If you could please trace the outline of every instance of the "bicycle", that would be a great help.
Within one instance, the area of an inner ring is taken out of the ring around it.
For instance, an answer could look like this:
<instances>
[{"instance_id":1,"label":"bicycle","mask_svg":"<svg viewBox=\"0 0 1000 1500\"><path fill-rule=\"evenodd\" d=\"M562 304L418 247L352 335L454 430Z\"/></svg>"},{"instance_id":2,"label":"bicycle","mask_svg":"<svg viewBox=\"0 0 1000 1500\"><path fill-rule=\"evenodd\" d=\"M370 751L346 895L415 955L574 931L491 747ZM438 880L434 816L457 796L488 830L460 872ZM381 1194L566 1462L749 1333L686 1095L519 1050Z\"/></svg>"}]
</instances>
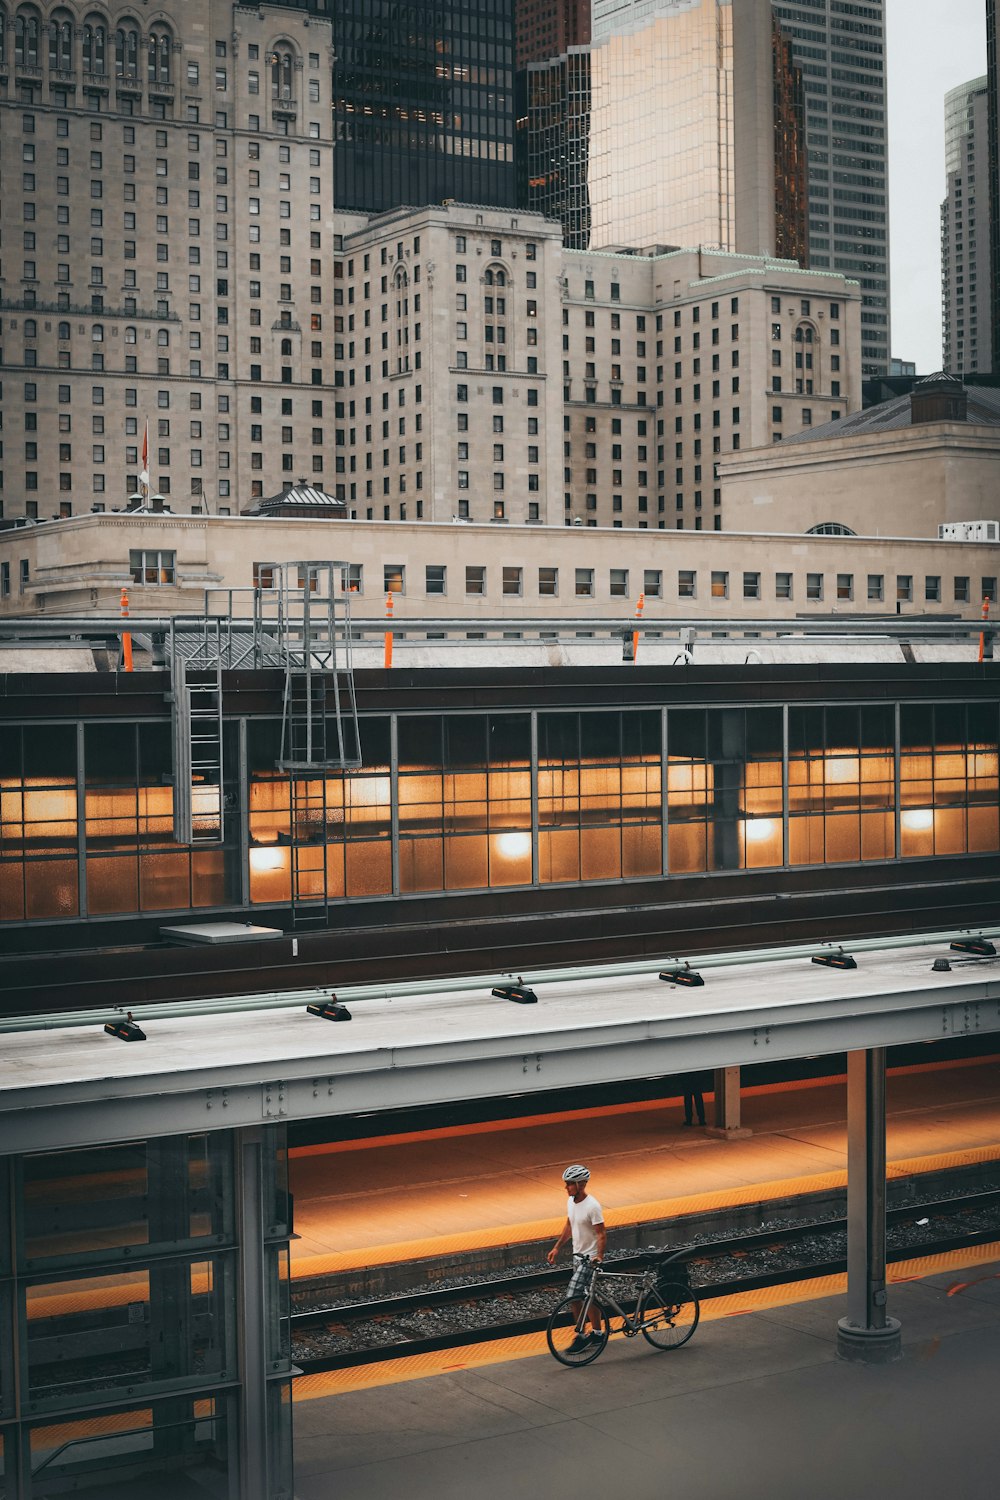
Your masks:
<instances>
[{"instance_id":1,"label":"bicycle","mask_svg":"<svg viewBox=\"0 0 1000 1500\"><path fill-rule=\"evenodd\" d=\"M551 1312L546 1332L549 1350L560 1363L572 1367L588 1365L602 1354L612 1332L611 1317L616 1316L622 1319L620 1331L629 1339L639 1333L657 1350L678 1349L691 1338L698 1325L701 1310L697 1294L681 1279L668 1280L663 1270L674 1256L656 1257L643 1274L634 1311L629 1314L604 1284L614 1281L636 1282L635 1274L607 1272L600 1263L594 1263L584 1298L563 1298ZM591 1315L595 1302L600 1316L600 1331L593 1330Z\"/></svg>"}]
</instances>

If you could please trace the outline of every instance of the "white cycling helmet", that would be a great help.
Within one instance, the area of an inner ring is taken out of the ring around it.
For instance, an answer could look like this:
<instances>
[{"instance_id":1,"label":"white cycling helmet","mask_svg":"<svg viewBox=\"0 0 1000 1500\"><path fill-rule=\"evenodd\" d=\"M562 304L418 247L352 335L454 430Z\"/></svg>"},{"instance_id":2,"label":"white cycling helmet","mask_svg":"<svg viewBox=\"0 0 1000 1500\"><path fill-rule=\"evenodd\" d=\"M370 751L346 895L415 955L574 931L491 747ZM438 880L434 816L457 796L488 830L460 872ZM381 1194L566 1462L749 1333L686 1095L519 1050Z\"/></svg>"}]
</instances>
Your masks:
<instances>
[{"instance_id":1,"label":"white cycling helmet","mask_svg":"<svg viewBox=\"0 0 1000 1500\"><path fill-rule=\"evenodd\" d=\"M591 1175L589 1169L585 1165L575 1164L566 1168L563 1174L563 1179L566 1183L587 1181Z\"/></svg>"}]
</instances>

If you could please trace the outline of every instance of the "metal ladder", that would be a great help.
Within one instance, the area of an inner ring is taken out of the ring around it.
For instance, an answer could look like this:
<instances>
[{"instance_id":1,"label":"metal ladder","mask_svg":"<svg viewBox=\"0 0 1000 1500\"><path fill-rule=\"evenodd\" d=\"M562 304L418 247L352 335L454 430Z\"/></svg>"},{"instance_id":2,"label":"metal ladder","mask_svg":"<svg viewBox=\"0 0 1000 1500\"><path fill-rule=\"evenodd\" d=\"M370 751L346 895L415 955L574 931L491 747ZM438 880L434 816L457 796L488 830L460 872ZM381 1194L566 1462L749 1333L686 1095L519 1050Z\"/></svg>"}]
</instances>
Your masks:
<instances>
[{"instance_id":1,"label":"metal ladder","mask_svg":"<svg viewBox=\"0 0 1000 1500\"><path fill-rule=\"evenodd\" d=\"M211 845L223 842L223 733L222 662L218 655L213 662L200 657L190 661L175 651L171 659L171 677L174 747L173 830L175 841L184 844Z\"/></svg>"}]
</instances>

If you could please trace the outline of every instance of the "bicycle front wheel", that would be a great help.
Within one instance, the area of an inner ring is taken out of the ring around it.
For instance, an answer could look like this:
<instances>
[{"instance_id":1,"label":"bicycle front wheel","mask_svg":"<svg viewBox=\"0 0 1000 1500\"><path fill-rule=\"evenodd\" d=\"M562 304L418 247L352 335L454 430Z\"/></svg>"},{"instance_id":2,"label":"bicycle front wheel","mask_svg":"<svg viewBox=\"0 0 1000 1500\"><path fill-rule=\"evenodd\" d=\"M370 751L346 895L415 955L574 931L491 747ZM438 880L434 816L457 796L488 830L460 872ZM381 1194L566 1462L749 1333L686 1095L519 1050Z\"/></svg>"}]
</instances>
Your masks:
<instances>
[{"instance_id":1,"label":"bicycle front wheel","mask_svg":"<svg viewBox=\"0 0 1000 1500\"><path fill-rule=\"evenodd\" d=\"M580 1299L565 1298L554 1308L549 1320L546 1333L548 1346L552 1354L560 1363L571 1367L589 1364L602 1353L607 1343L610 1331L607 1315L604 1309L594 1303L589 1316L582 1312ZM596 1311L600 1321L600 1332L595 1331L590 1320Z\"/></svg>"},{"instance_id":2,"label":"bicycle front wheel","mask_svg":"<svg viewBox=\"0 0 1000 1500\"><path fill-rule=\"evenodd\" d=\"M681 1283L664 1283L653 1287L644 1294L638 1308L642 1334L648 1343L661 1350L678 1348L690 1339L698 1325L700 1310L698 1298L692 1291Z\"/></svg>"}]
</instances>

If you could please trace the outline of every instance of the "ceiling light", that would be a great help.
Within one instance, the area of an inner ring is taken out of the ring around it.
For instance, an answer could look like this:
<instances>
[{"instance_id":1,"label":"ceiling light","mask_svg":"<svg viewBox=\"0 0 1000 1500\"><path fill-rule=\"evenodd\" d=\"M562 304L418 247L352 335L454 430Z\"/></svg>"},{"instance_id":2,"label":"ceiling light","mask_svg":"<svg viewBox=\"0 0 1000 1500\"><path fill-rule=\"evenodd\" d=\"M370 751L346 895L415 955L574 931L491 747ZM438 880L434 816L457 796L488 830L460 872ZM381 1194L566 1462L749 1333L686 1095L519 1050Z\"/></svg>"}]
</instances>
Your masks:
<instances>
[{"instance_id":1,"label":"ceiling light","mask_svg":"<svg viewBox=\"0 0 1000 1500\"><path fill-rule=\"evenodd\" d=\"M821 953L812 956L812 963L830 968L845 970L857 970L857 963L853 956L840 949L834 952Z\"/></svg>"},{"instance_id":2,"label":"ceiling light","mask_svg":"<svg viewBox=\"0 0 1000 1500\"><path fill-rule=\"evenodd\" d=\"M133 1021L132 1013L128 1012L126 1018L106 1023L104 1027L104 1032L126 1042L143 1041L147 1039L143 1030Z\"/></svg>"},{"instance_id":3,"label":"ceiling light","mask_svg":"<svg viewBox=\"0 0 1000 1500\"><path fill-rule=\"evenodd\" d=\"M659 978L664 981L676 985L688 987L699 987L704 985L704 980L701 974L691 969L688 965L673 967L660 971Z\"/></svg>"},{"instance_id":4,"label":"ceiling light","mask_svg":"<svg viewBox=\"0 0 1000 1500\"><path fill-rule=\"evenodd\" d=\"M503 998L518 1004L537 1004L537 994L527 986L519 975L517 981L501 981L492 988L491 994L496 997Z\"/></svg>"},{"instance_id":5,"label":"ceiling light","mask_svg":"<svg viewBox=\"0 0 1000 1500\"><path fill-rule=\"evenodd\" d=\"M957 939L950 942L950 950L975 956L992 957L996 956L996 946L988 940L981 938L973 938Z\"/></svg>"},{"instance_id":6,"label":"ceiling light","mask_svg":"<svg viewBox=\"0 0 1000 1500\"><path fill-rule=\"evenodd\" d=\"M307 1005L306 1013L334 1022L351 1021L352 1013L345 1006L338 1002L335 994L331 993L328 999Z\"/></svg>"}]
</instances>

